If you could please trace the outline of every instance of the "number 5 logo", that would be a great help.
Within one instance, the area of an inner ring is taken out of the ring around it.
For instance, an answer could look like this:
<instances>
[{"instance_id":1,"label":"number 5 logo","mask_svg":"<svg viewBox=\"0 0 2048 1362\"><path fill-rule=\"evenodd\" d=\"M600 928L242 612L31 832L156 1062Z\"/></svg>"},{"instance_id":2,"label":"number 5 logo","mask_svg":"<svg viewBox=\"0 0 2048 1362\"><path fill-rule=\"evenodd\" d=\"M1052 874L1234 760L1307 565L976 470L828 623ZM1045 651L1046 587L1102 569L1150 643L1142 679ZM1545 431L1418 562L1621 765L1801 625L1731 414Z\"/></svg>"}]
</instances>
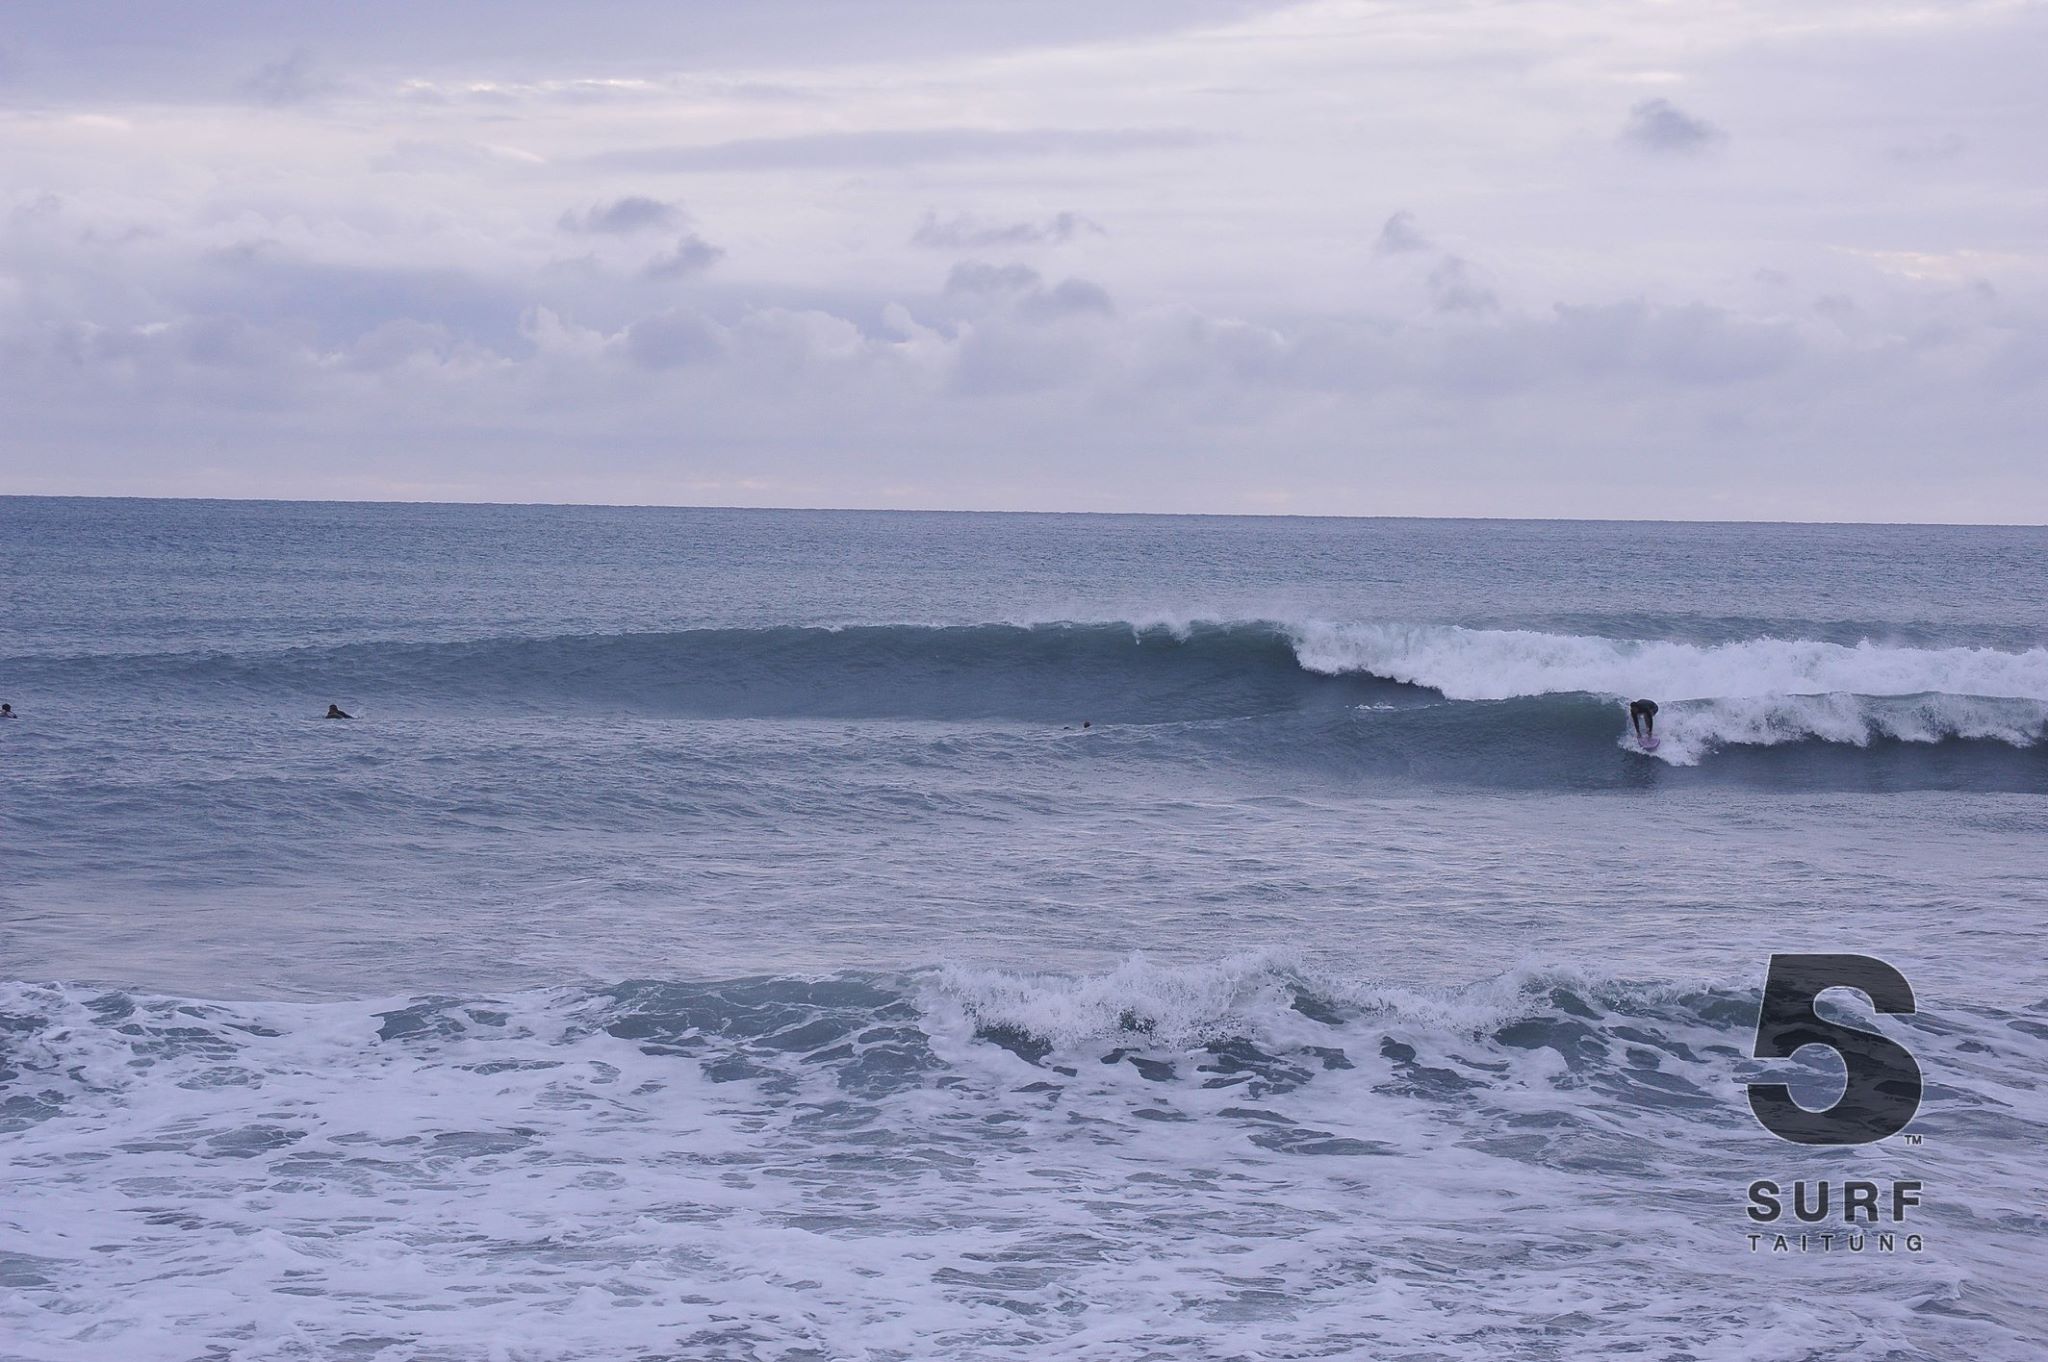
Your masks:
<instances>
[{"instance_id":1,"label":"number 5 logo","mask_svg":"<svg viewBox=\"0 0 2048 1362\"><path fill-rule=\"evenodd\" d=\"M1914 995L1905 977L1889 963L1868 956L1844 954L1776 954L1771 959L1758 1020L1753 1055L1760 1059L1787 1059L1807 1045L1827 1046L1840 1056L1847 1070L1843 1096L1831 1107L1816 1112L1796 1104L1786 1083L1749 1082L1750 1108L1764 1127L1782 1139L1807 1145L1851 1145L1879 1141L1902 1130L1917 1113L1924 1086L1919 1065L1904 1047L1877 1033L1822 1019L1814 1007L1821 993L1833 988L1850 988L1864 993L1879 1014L1909 1014L1915 1011Z\"/></svg>"}]
</instances>

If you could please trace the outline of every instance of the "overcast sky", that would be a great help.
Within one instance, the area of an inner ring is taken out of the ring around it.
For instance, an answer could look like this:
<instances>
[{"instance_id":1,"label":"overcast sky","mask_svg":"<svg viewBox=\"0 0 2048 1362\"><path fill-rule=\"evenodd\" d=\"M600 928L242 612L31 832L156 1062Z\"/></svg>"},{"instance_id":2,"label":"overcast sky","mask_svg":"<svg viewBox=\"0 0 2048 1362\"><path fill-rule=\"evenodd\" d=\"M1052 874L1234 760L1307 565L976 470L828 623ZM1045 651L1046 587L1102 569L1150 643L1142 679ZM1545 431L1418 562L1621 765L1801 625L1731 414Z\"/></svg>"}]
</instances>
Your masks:
<instances>
[{"instance_id":1,"label":"overcast sky","mask_svg":"<svg viewBox=\"0 0 2048 1362\"><path fill-rule=\"evenodd\" d=\"M0 28L0 492L1317 513L2048 522L2048 6L2023 0L1912 4L1883 0L1311 0L677 0L671 3L6 0Z\"/></svg>"}]
</instances>

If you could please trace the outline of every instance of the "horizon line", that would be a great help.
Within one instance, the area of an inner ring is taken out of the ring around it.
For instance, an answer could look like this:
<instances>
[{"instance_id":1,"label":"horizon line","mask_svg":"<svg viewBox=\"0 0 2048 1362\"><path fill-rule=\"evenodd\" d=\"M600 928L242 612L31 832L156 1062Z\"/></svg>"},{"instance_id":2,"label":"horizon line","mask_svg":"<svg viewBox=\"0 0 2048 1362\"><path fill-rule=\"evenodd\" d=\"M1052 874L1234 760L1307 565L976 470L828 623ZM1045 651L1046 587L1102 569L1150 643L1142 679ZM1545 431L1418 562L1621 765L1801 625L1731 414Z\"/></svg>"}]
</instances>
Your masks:
<instances>
[{"instance_id":1,"label":"horizon line","mask_svg":"<svg viewBox=\"0 0 2048 1362\"><path fill-rule=\"evenodd\" d=\"M810 514L1010 516L1080 516L1114 518L1306 520L1411 520L1533 524L1754 525L1925 528L2048 528L2048 522L1693 518L1645 518L1557 515L1545 516L1257 511L1173 511L803 505L748 505L670 502L534 501L478 499L237 496L174 496L118 493L0 493L0 501L113 501L328 506L492 507L496 508L715 511Z\"/></svg>"}]
</instances>

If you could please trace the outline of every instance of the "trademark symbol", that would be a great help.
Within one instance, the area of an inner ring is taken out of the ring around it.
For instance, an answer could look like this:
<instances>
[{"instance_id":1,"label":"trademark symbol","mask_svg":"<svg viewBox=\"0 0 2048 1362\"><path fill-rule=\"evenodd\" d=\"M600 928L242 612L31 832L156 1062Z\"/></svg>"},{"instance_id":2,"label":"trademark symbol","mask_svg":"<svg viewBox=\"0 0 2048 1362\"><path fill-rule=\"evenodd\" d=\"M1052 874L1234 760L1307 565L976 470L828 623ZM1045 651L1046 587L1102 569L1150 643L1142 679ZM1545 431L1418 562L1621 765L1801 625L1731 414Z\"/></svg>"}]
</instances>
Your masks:
<instances>
[{"instance_id":1,"label":"trademark symbol","mask_svg":"<svg viewBox=\"0 0 2048 1362\"><path fill-rule=\"evenodd\" d=\"M1919 1134L1915 1134L1909 1133L1904 1136L1905 1143L1910 1146L1920 1146L1923 1142L1923 1137Z\"/></svg>"}]
</instances>

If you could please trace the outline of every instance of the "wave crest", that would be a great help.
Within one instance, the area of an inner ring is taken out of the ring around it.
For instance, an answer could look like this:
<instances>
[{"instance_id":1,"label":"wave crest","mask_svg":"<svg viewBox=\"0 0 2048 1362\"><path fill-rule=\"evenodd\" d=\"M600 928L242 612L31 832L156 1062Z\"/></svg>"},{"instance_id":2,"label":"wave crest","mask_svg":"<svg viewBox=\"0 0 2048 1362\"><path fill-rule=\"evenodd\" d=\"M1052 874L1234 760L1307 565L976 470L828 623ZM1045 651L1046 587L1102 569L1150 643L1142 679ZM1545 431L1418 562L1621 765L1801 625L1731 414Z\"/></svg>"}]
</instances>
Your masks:
<instances>
[{"instance_id":1,"label":"wave crest","mask_svg":"<svg viewBox=\"0 0 2048 1362\"><path fill-rule=\"evenodd\" d=\"M1673 700L1730 699L1799 695L1914 696L1928 694L2048 700L2048 647L2015 652L1979 647L1922 648L1890 646L1866 640L1852 646L1800 639L1757 638L1713 645L1456 627L1311 622L1288 627L1302 667L1325 676L1362 673L1432 689L1455 700L1496 700L1574 693Z\"/></svg>"}]
</instances>

